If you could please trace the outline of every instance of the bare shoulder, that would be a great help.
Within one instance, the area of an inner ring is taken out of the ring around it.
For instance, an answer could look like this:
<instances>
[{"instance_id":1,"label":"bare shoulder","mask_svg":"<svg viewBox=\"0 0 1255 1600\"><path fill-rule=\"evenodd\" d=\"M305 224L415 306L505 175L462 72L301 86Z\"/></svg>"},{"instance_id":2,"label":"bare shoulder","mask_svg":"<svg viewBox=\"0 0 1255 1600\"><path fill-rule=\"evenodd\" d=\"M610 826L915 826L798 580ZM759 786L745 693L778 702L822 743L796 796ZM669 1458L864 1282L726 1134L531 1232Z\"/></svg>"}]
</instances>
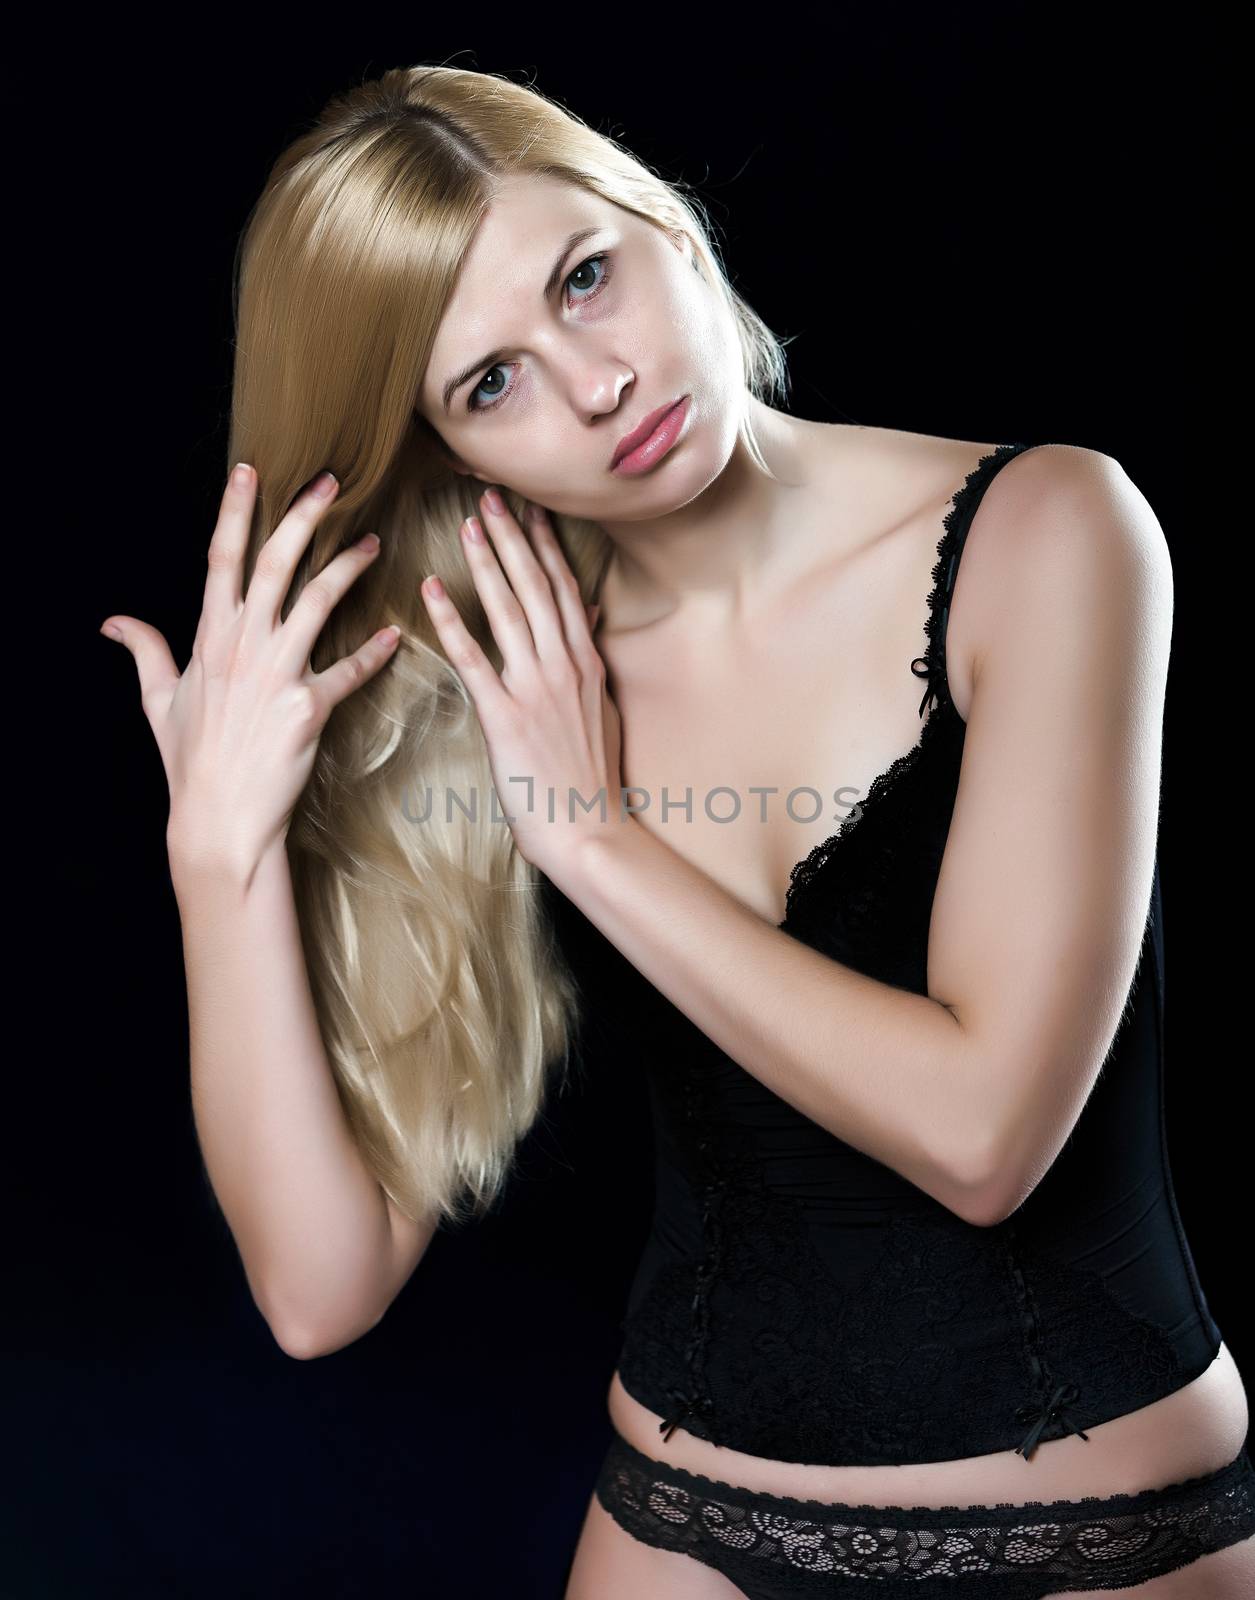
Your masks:
<instances>
[{"instance_id":1,"label":"bare shoulder","mask_svg":"<svg viewBox=\"0 0 1255 1600\"><path fill-rule=\"evenodd\" d=\"M818 436L819 444L850 504L861 506L866 518L860 542L894 544L899 548L892 558L894 589L900 591L903 637L914 638L923 624L925 600L951 500L980 461L998 448L995 444L923 434L899 429L857 425L832 425ZM947 672L955 704L965 719L972 689L977 629L973 615L983 607L966 595L963 619L951 618L947 628ZM988 582L984 587L991 592L997 586Z\"/></svg>"},{"instance_id":2,"label":"bare shoulder","mask_svg":"<svg viewBox=\"0 0 1255 1600\"><path fill-rule=\"evenodd\" d=\"M1088 447L1059 443L1033 445L1005 463L986 486L967 533L952 595L946 631L946 670L956 710L967 721L979 665L992 634L1022 583L1053 586L1061 597L1073 592L1076 583L1101 582L1103 572L1126 573L1137 563L1167 567L1167 551L1161 528L1145 499L1113 457ZM999 446L897 433L891 444L905 462L925 463L916 470L941 472L941 493L948 501L982 459ZM929 456L939 468L927 466Z\"/></svg>"},{"instance_id":3,"label":"bare shoulder","mask_svg":"<svg viewBox=\"0 0 1255 1600\"><path fill-rule=\"evenodd\" d=\"M1073 575L1093 572L1095 563L1109 560L1167 562L1165 535L1150 505L1118 461L1103 452L1085 447L1058 443L1033 445L1006 463L986 487L967 534L952 606L951 622L957 624L960 610L979 612L996 603L1011 581L1049 581L1051 571Z\"/></svg>"},{"instance_id":4,"label":"bare shoulder","mask_svg":"<svg viewBox=\"0 0 1255 1600\"><path fill-rule=\"evenodd\" d=\"M934 487L952 494L981 460L1006 446L1007 441L984 443L894 429L858 426L841 428L854 449L865 451L872 466L890 474L909 493L925 493ZM1085 446L1051 442L1030 446L1001 469L995 480L1004 495L1006 483L1022 484L1030 494L1045 482L1058 482L1080 486L1124 473L1117 460L1103 452Z\"/></svg>"}]
</instances>

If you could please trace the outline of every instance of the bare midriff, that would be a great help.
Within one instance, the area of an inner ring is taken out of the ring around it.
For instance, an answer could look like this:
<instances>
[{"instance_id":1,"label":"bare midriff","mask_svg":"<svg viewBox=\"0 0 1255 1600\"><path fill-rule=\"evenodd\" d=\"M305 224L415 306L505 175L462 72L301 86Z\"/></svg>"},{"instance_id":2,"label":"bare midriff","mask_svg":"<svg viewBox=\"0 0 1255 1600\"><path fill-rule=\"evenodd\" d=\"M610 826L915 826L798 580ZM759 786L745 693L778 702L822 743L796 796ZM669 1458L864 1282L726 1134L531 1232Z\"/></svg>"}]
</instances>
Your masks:
<instances>
[{"instance_id":1,"label":"bare midriff","mask_svg":"<svg viewBox=\"0 0 1255 1600\"><path fill-rule=\"evenodd\" d=\"M692 1436L679 1426L666 1441L660 1432L664 1419L627 1393L616 1370L608 1394L609 1418L627 1443L652 1459L751 1491L847 1504L942 1507L1132 1494L1213 1472L1230 1462L1242 1448L1248 1429L1247 1398L1239 1369L1223 1342L1214 1361L1190 1383L1145 1407L1086 1429L1087 1440L1074 1435L1039 1442L1028 1461L1013 1449L961 1459L899 1465L849 1466L780 1461L751 1455Z\"/></svg>"}]
</instances>

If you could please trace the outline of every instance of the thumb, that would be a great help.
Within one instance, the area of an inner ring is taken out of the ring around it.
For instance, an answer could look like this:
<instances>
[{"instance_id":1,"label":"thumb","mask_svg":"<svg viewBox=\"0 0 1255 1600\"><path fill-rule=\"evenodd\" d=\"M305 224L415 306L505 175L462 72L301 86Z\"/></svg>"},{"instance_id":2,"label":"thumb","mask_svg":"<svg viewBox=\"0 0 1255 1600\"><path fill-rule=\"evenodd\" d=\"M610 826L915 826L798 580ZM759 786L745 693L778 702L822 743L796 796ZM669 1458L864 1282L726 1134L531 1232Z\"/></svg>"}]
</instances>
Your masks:
<instances>
[{"instance_id":1,"label":"thumb","mask_svg":"<svg viewBox=\"0 0 1255 1600\"><path fill-rule=\"evenodd\" d=\"M130 651L135 661L140 683L142 700L150 704L150 697L164 689L172 689L181 676L164 636L154 627L137 619L124 616L107 618L99 632L122 642Z\"/></svg>"}]
</instances>

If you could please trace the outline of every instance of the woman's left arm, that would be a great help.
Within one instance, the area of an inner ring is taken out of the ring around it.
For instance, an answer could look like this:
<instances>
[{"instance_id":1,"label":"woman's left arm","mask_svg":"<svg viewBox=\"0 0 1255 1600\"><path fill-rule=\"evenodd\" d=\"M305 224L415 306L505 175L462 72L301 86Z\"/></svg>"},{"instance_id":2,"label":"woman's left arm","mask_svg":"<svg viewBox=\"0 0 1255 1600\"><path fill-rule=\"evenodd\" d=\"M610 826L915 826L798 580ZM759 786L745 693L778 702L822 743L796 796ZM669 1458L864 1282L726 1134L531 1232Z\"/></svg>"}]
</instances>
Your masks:
<instances>
[{"instance_id":1,"label":"woman's left arm","mask_svg":"<svg viewBox=\"0 0 1255 1600\"><path fill-rule=\"evenodd\" d=\"M1049 1168L1075 1124L1112 1044L1131 986L1149 909L1158 826L1161 737L1172 620L1172 576L1166 541L1151 507L1117 462L1096 451L1061 445L1028 453L969 537L962 573L975 671L959 785L931 914L927 996L869 978L774 928L638 823L556 830L530 822L529 860L544 854L547 874L636 968L728 1056L800 1112L977 1225L991 1225L1018 1207ZM571 777L587 795L616 765L603 763L591 644L575 614L574 582L542 520L535 552L508 515L487 519L511 584L483 545L471 556L477 584L517 682L513 691L497 677L447 602L433 603L433 619L476 698L502 782L522 771ZM585 727L578 728L566 672L568 648L582 669ZM568 646L557 643L560 611Z\"/></svg>"},{"instance_id":2,"label":"woman's left arm","mask_svg":"<svg viewBox=\"0 0 1255 1600\"><path fill-rule=\"evenodd\" d=\"M1025 458L1007 519L986 523L965 556L968 597L980 607L972 619L976 666L958 792L931 914L927 997L868 978L774 929L640 825L589 838L580 873L564 891L636 967L729 1056L799 1111L977 1224L990 1225L1017 1208L1046 1173L1075 1124L1114 1039L1132 982L1149 910L1158 827L1161 737L1172 620L1172 576L1166 540L1150 506L1116 461L1097 452L1064 447Z\"/></svg>"}]
</instances>

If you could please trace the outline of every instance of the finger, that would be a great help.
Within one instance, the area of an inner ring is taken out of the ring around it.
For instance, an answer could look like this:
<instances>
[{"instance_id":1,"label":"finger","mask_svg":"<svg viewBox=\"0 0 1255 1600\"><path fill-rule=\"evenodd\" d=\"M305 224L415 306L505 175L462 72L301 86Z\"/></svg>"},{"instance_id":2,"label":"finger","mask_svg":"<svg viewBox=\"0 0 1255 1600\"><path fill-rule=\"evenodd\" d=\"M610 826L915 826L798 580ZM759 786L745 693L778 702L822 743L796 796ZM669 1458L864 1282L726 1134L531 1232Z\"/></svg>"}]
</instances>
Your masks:
<instances>
[{"instance_id":1,"label":"finger","mask_svg":"<svg viewBox=\"0 0 1255 1600\"><path fill-rule=\"evenodd\" d=\"M246 463L240 463L232 470L220 502L219 512L207 554L208 569L199 637L232 619L237 614L243 598L243 565L251 523L255 495L256 475Z\"/></svg>"},{"instance_id":2,"label":"finger","mask_svg":"<svg viewBox=\"0 0 1255 1600\"><path fill-rule=\"evenodd\" d=\"M481 499L483 523L491 537L491 547L504 570L511 592L522 610L535 652L542 660L551 660L567 654L567 643L549 578L518 522L500 497L501 511L494 510L489 501L490 489ZM486 564L483 569L489 585L488 593L498 598L500 594L490 569ZM475 555L472 548L472 567L474 571Z\"/></svg>"},{"instance_id":3,"label":"finger","mask_svg":"<svg viewBox=\"0 0 1255 1600\"><path fill-rule=\"evenodd\" d=\"M380 631L350 655L341 659L325 670L311 675L311 679L317 690L324 720L333 708L376 674L394 654L400 637L400 630L394 626Z\"/></svg>"},{"instance_id":4,"label":"finger","mask_svg":"<svg viewBox=\"0 0 1255 1600\"><path fill-rule=\"evenodd\" d=\"M118 637L131 653L135 663L140 683L141 703L150 720L154 712L163 709L179 680L180 673L163 635L155 628L139 620L125 616L113 616L101 628L115 630L110 636Z\"/></svg>"},{"instance_id":5,"label":"finger","mask_svg":"<svg viewBox=\"0 0 1255 1600\"><path fill-rule=\"evenodd\" d=\"M245 600L245 611L250 625L258 624L268 629L278 625L282 604L290 589L297 564L306 549L317 524L335 499L339 486L332 473L321 473L299 493L259 552Z\"/></svg>"},{"instance_id":6,"label":"finger","mask_svg":"<svg viewBox=\"0 0 1255 1600\"><path fill-rule=\"evenodd\" d=\"M316 641L332 611L360 574L372 563L380 548L378 536L369 532L348 549L337 554L320 572L305 585L280 629L279 663L295 671L300 670L308 663Z\"/></svg>"},{"instance_id":7,"label":"finger","mask_svg":"<svg viewBox=\"0 0 1255 1600\"><path fill-rule=\"evenodd\" d=\"M457 671L469 690L481 720L509 712L511 697L488 657L468 629L438 579L429 577L419 588L448 661Z\"/></svg>"},{"instance_id":8,"label":"finger","mask_svg":"<svg viewBox=\"0 0 1255 1600\"><path fill-rule=\"evenodd\" d=\"M528 523L536 555L545 571L560 612L569 650L583 670L593 670L601 659L591 638L600 606L586 607L580 597L578 581L571 570L543 507L532 505L529 509Z\"/></svg>"},{"instance_id":9,"label":"finger","mask_svg":"<svg viewBox=\"0 0 1255 1600\"><path fill-rule=\"evenodd\" d=\"M466 519L460 528L461 544L474 585L487 617L494 638L500 649L505 670L517 685L538 675L540 663L530 620L521 600L507 579L480 520L472 515Z\"/></svg>"}]
</instances>

